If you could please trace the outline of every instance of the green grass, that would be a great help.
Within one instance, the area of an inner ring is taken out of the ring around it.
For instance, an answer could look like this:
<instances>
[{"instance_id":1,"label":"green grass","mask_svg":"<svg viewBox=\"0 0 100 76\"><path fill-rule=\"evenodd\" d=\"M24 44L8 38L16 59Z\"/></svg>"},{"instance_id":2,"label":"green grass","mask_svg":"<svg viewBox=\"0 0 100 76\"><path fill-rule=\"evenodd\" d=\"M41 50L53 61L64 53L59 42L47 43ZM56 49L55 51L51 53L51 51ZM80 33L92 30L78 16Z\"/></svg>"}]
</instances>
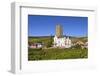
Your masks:
<instances>
[{"instance_id":1,"label":"green grass","mask_svg":"<svg viewBox=\"0 0 100 76\"><path fill-rule=\"evenodd\" d=\"M75 49L71 48L67 49L54 48L50 49L51 48L45 49L40 48L42 49L30 49L29 47L28 52L28 60L31 60L29 61L34 60L49 60L64 59L73 59L84 58L88 58L88 49L74 48ZM50 41L51 37L29 37L28 40L29 43L35 43L39 42L44 43L44 45L45 47L47 43L48 45L48 41ZM72 43L76 41L81 41L86 42L87 41L87 37L75 38L73 37L72 39L71 37ZM52 38L52 43L53 41L53 36Z\"/></svg>"},{"instance_id":2,"label":"green grass","mask_svg":"<svg viewBox=\"0 0 100 76\"><path fill-rule=\"evenodd\" d=\"M65 49L56 48L48 49L30 49L29 47L28 52L28 60L31 60L29 61L34 60L50 60L63 59L73 59L84 58L88 58L88 50L86 49L77 48L76 50L76 48L72 49L73 48Z\"/></svg>"}]
</instances>

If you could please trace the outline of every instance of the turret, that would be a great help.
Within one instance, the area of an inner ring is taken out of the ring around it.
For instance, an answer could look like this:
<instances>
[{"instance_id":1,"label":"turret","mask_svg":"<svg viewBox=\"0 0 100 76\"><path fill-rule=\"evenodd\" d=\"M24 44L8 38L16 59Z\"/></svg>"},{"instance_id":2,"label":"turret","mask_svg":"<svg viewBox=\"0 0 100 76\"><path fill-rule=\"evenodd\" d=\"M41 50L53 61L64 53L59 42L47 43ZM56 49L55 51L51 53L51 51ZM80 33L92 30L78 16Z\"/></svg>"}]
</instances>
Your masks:
<instances>
[{"instance_id":1,"label":"turret","mask_svg":"<svg viewBox=\"0 0 100 76\"><path fill-rule=\"evenodd\" d=\"M63 36L63 31L62 26L58 24L56 27L56 35L58 38Z\"/></svg>"}]
</instances>

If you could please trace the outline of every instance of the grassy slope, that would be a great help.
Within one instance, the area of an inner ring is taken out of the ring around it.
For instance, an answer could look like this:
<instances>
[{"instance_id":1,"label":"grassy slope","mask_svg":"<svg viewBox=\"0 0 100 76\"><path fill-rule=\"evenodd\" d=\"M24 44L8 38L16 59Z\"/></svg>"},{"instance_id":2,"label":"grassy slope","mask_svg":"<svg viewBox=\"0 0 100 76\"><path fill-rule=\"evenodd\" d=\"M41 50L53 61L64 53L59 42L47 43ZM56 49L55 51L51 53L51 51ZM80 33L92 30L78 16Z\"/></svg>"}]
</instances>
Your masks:
<instances>
[{"instance_id":1,"label":"grassy slope","mask_svg":"<svg viewBox=\"0 0 100 76\"><path fill-rule=\"evenodd\" d=\"M88 53L87 49L60 49L56 48L58 49L29 49L28 54L28 60L47 60L50 59L48 60L52 59L50 60L59 59L68 59L83 58L87 58ZM29 37L29 42L43 42L44 43L50 39L50 37ZM84 42L85 41L87 41L87 38L82 38L84 37L80 38L73 38L75 37L71 38L72 40L72 42L76 42L76 41L80 40Z\"/></svg>"},{"instance_id":2,"label":"grassy slope","mask_svg":"<svg viewBox=\"0 0 100 76\"><path fill-rule=\"evenodd\" d=\"M83 58L87 58L88 52L88 50L86 49L61 49L57 48L55 49L29 49L28 54L28 60L49 60L62 59L70 59Z\"/></svg>"}]
</instances>

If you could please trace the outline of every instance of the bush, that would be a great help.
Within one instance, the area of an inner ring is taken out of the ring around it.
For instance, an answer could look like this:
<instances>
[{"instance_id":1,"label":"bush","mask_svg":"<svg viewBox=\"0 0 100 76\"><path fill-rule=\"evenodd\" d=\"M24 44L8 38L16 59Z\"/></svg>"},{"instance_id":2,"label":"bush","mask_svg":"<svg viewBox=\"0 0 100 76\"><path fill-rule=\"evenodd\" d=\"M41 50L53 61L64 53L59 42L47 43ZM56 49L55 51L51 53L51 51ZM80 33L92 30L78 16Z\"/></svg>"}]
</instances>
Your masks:
<instances>
[{"instance_id":1,"label":"bush","mask_svg":"<svg viewBox=\"0 0 100 76\"><path fill-rule=\"evenodd\" d=\"M77 44L71 47L72 48L81 49L81 45Z\"/></svg>"},{"instance_id":2,"label":"bush","mask_svg":"<svg viewBox=\"0 0 100 76\"><path fill-rule=\"evenodd\" d=\"M54 48L52 49L37 49L39 50L33 49L29 49L28 54L28 60L49 60L62 59L70 59L83 58L87 58L88 56L88 50L86 49L75 49L77 48L73 49L69 48L71 49L64 49Z\"/></svg>"}]
</instances>

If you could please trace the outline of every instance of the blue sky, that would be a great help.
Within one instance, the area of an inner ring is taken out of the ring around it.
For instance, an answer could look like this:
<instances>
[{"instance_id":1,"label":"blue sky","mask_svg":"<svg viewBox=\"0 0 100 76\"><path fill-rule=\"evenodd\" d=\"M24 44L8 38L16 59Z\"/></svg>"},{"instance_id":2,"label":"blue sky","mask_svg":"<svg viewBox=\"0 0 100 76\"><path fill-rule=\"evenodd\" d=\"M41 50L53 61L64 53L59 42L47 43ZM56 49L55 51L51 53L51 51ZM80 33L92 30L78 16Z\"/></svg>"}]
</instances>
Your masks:
<instances>
[{"instance_id":1,"label":"blue sky","mask_svg":"<svg viewBox=\"0 0 100 76\"><path fill-rule=\"evenodd\" d=\"M83 17L69 16L53 16L39 15L28 15L28 36L46 36L55 35L55 33L56 25L59 24L62 26L63 30L63 35L70 36L74 36L78 37L82 36L80 37L87 36L88 32L88 17Z\"/></svg>"}]
</instances>

